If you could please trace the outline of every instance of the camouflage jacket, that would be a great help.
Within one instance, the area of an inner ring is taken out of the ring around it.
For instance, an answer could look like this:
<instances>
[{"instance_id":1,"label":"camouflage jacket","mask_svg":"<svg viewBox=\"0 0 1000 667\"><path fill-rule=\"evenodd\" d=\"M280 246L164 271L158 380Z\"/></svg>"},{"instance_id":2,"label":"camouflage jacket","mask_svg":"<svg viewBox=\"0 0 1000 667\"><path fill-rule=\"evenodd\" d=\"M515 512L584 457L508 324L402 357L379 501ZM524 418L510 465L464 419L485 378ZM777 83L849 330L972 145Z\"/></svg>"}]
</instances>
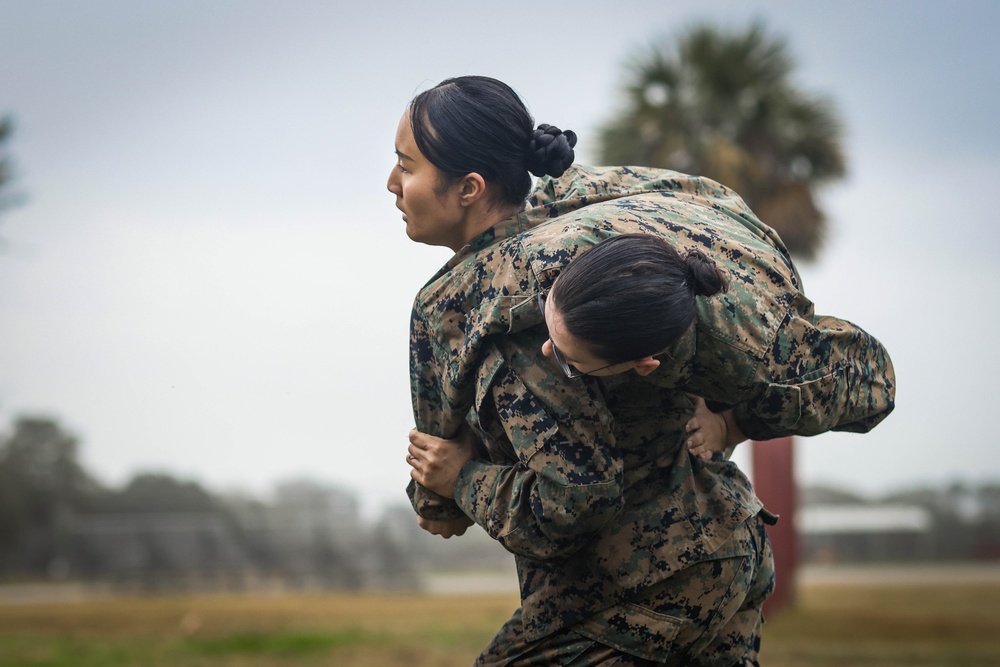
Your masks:
<instances>
[{"instance_id":1,"label":"camouflage jacket","mask_svg":"<svg viewBox=\"0 0 1000 667\"><path fill-rule=\"evenodd\" d=\"M417 512L429 518L450 518L463 511L517 556L526 630L539 636L657 581L689 562L717 556L734 528L761 507L745 477L733 465L720 460L705 464L690 458L682 446L682 428L692 410L685 391L734 409L737 423L750 438L761 439L790 434L808 435L832 429L867 431L885 417L893 407L894 380L888 355L876 339L846 321L815 315L781 241L731 191L712 181L660 169L573 167L561 179L542 179L529 200L530 208L487 231L455 255L416 296L411 322L411 387L417 429L450 438L466 418L479 431L488 455L463 467L453 503L411 483L408 490ZM680 249L699 248L730 273L730 291L698 300L698 318L653 374L567 379L539 350L548 335L536 299L576 255L609 237L626 232L656 233Z\"/></svg>"}]
</instances>

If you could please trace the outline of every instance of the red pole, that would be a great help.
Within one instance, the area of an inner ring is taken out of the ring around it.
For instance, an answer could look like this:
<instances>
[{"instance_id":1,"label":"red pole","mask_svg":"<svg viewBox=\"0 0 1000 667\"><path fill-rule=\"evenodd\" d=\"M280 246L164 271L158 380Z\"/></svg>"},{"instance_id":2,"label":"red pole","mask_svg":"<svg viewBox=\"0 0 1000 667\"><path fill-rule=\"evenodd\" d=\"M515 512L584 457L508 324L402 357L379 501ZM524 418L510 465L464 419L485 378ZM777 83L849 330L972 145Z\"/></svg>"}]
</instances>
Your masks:
<instances>
[{"instance_id":1,"label":"red pole","mask_svg":"<svg viewBox=\"0 0 1000 667\"><path fill-rule=\"evenodd\" d=\"M775 590L764 606L764 614L774 614L794 605L796 597L796 573L798 565L798 543L795 525L797 500L794 474L793 441L791 436L762 442L752 441L752 478L755 491L767 510L781 517L776 525L767 527L774 554L776 574Z\"/></svg>"}]
</instances>

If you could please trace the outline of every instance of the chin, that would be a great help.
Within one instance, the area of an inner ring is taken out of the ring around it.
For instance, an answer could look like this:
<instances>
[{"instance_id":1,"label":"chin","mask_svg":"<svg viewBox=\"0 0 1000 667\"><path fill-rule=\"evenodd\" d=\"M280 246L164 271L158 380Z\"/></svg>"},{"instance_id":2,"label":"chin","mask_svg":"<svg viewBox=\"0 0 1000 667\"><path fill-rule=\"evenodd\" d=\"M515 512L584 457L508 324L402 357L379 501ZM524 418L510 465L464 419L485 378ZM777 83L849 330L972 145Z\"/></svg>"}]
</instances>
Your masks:
<instances>
[{"instance_id":1,"label":"chin","mask_svg":"<svg viewBox=\"0 0 1000 667\"><path fill-rule=\"evenodd\" d=\"M408 225L406 228L406 234L411 241L435 247L445 245L437 239L421 233Z\"/></svg>"},{"instance_id":2,"label":"chin","mask_svg":"<svg viewBox=\"0 0 1000 667\"><path fill-rule=\"evenodd\" d=\"M410 224L406 224L405 231L406 234L409 239L415 242L423 242L420 237L418 233Z\"/></svg>"}]
</instances>

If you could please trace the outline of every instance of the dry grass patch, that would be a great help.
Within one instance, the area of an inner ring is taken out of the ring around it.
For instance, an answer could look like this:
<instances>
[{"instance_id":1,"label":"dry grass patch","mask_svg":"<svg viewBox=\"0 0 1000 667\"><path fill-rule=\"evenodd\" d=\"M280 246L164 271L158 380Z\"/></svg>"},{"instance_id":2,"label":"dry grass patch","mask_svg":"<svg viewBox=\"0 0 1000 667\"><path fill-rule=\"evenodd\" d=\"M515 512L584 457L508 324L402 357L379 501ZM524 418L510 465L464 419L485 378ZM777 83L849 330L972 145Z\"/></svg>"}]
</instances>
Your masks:
<instances>
[{"instance_id":1,"label":"dry grass patch","mask_svg":"<svg viewBox=\"0 0 1000 667\"><path fill-rule=\"evenodd\" d=\"M511 595L428 596L414 595L221 595L107 599L76 603L0 606L0 667L318 667L322 665L377 667L466 667L518 605ZM866 667L995 667L1000 661L1000 583L986 582L981 584L861 585L814 585L801 588L798 606L768 621L764 628L763 664L772 667L830 667L846 665Z\"/></svg>"}]
</instances>

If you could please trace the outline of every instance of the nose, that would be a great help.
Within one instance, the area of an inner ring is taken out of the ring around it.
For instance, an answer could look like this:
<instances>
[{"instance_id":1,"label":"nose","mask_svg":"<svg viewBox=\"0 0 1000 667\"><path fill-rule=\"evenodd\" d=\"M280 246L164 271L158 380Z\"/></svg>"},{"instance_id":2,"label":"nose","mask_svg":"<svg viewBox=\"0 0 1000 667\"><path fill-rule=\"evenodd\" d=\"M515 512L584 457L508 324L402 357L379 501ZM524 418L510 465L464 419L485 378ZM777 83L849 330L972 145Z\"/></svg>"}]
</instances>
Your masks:
<instances>
[{"instance_id":1,"label":"nose","mask_svg":"<svg viewBox=\"0 0 1000 667\"><path fill-rule=\"evenodd\" d=\"M396 173L396 169L391 170L391 171L386 184L387 190L391 193L397 196L401 196L402 194L400 185Z\"/></svg>"},{"instance_id":2,"label":"nose","mask_svg":"<svg viewBox=\"0 0 1000 667\"><path fill-rule=\"evenodd\" d=\"M551 358L553 356L552 349L553 344L551 339L546 339L546 341L542 344L541 349L543 356Z\"/></svg>"}]
</instances>

